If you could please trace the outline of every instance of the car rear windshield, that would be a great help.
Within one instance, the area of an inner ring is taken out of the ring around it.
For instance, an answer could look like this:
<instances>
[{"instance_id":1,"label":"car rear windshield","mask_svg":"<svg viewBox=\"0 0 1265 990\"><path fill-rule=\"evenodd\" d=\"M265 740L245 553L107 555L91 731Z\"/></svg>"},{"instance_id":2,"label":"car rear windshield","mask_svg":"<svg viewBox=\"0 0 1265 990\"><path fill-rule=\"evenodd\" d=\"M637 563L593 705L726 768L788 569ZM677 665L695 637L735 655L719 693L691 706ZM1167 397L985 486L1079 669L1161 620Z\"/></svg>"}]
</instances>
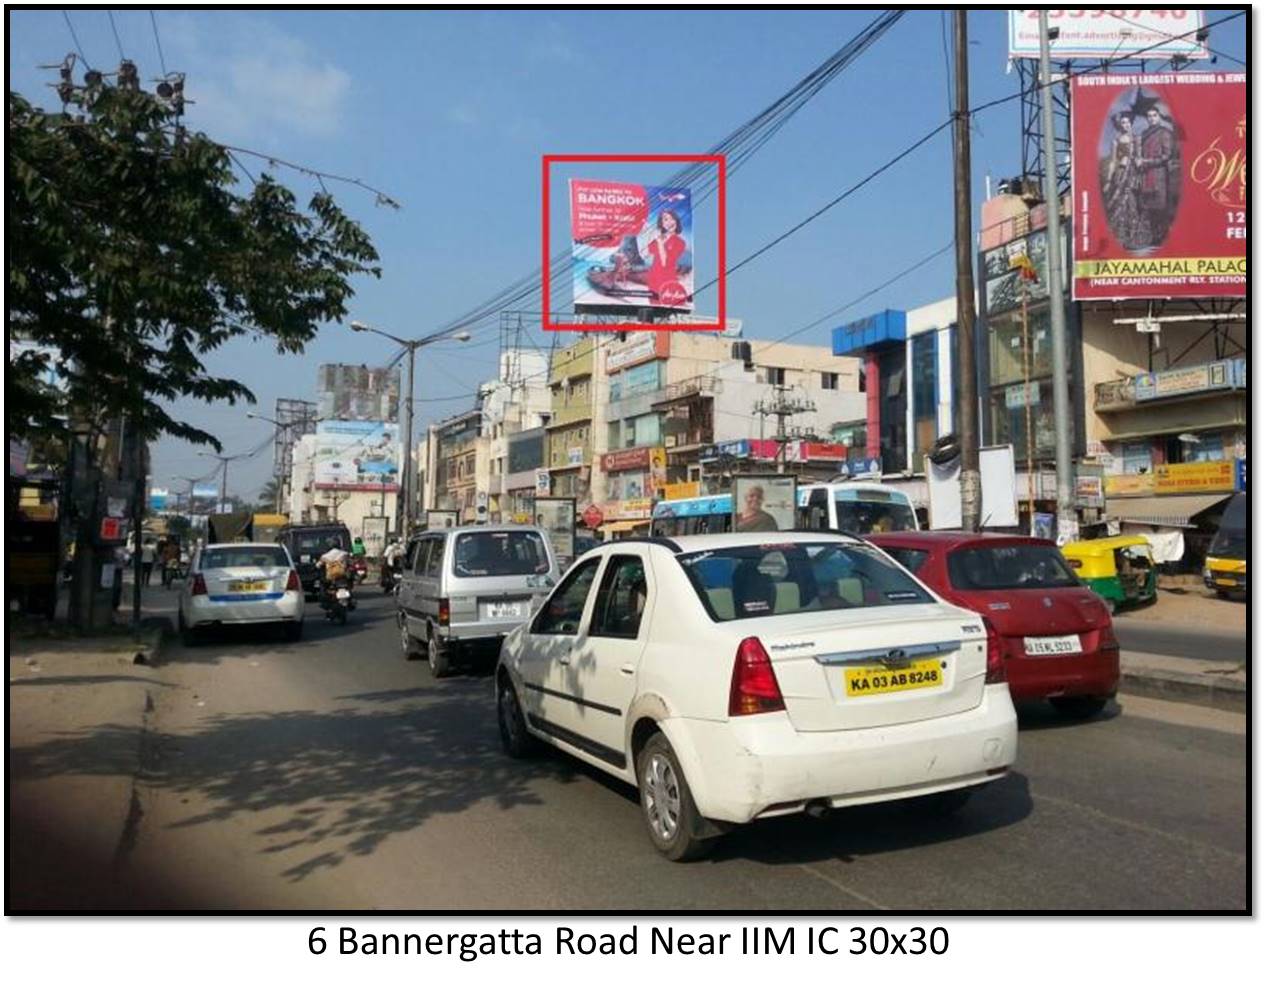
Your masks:
<instances>
[{"instance_id":1,"label":"car rear windshield","mask_svg":"<svg viewBox=\"0 0 1265 990\"><path fill-rule=\"evenodd\" d=\"M229 568L257 568L290 567L290 562L283 547L277 546L244 546L242 547L210 548L203 552L199 566L205 570Z\"/></svg>"},{"instance_id":2,"label":"car rear windshield","mask_svg":"<svg viewBox=\"0 0 1265 990\"><path fill-rule=\"evenodd\" d=\"M716 622L773 615L800 614L848 609L932 602L934 598L874 547L864 544L825 542L737 546L677 556L709 614Z\"/></svg>"},{"instance_id":3,"label":"car rear windshield","mask_svg":"<svg viewBox=\"0 0 1265 990\"><path fill-rule=\"evenodd\" d=\"M1078 585L1079 581L1056 547L1025 544L1021 545L979 547L955 550L949 554L947 560L950 582L954 588L965 590L998 590L1070 587Z\"/></svg>"},{"instance_id":4,"label":"car rear windshield","mask_svg":"<svg viewBox=\"0 0 1265 990\"><path fill-rule=\"evenodd\" d=\"M331 544L350 551L351 546L349 534L346 530L338 529L319 530L298 532L293 534L296 554L313 555L318 555L330 548Z\"/></svg>"},{"instance_id":5,"label":"car rear windshield","mask_svg":"<svg viewBox=\"0 0 1265 990\"><path fill-rule=\"evenodd\" d=\"M535 532L515 531L491 531L458 535L454 551L453 573L460 577L480 577L542 574L549 572L550 564L548 554L541 536Z\"/></svg>"}]
</instances>

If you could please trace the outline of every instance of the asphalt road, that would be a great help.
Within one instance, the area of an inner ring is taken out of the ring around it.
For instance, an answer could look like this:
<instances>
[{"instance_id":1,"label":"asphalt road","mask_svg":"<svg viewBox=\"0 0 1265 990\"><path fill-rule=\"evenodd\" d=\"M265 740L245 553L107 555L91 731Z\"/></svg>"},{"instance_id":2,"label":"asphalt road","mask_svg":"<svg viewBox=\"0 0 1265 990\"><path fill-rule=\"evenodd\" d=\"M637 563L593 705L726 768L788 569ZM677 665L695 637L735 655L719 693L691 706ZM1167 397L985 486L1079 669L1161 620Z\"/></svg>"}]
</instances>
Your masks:
<instances>
[{"instance_id":1,"label":"asphalt road","mask_svg":"<svg viewBox=\"0 0 1265 990\"><path fill-rule=\"evenodd\" d=\"M695 909L791 910L1244 909L1247 895L1246 735L1243 715L1129 697L1090 724L1067 724L1041 707L1023 711L1016 772L978 795L953 821L921 822L903 809L883 806L843 811L822 820L797 817L758 823L728 836L706 862L673 865L659 858L645 836L634 792L561 753L520 764L499 753L490 678L463 674L437 683L422 663L401 660L388 603L371 588L348 628L329 627L310 604L307 637L296 645L235 635L207 646L170 649L155 696L138 823L120 877L137 906L200 909Z\"/></svg>"},{"instance_id":2,"label":"asphalt road","mask_svg":"<svg viewBox=\"0 0 1265 990\"><path fill-rule=\"evenodd\" d=\"M1125 614L1114 616L1113 623L1117 637L1123 650L1209 660L1222 660L1243 663L1248 660L1248 641L1243 629L1223 631L1212 628L1155 621L1145 618L1134 618Z\"/></svg>"}]
</instances>

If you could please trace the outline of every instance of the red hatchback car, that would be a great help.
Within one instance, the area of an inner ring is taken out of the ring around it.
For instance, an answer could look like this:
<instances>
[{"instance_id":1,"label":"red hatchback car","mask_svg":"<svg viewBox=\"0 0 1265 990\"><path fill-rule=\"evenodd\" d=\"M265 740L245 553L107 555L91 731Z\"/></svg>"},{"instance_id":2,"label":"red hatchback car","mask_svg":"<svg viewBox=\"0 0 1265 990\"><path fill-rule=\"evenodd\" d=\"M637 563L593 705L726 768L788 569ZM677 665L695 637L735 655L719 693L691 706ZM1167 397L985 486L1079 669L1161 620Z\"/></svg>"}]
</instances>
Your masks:
<instances>
[{"instance_id":1,"label":"red hatchback car","mask_svg":"<svg viewBox=\"0 0 1265 990\"><path fill-rule=\"evenodd\" d=\"M919 531L868 535L867 540L880 547L946 600L982 615L988 632L990 653L999 651L1014 701L1047 699L1061 713L1086 718L1098 713L1117 692L1120 674L1120 656L1110 614L1102 599L1079 581L1054 543L1046 540L1014 535Z\"/></svg>"}]
</instances>

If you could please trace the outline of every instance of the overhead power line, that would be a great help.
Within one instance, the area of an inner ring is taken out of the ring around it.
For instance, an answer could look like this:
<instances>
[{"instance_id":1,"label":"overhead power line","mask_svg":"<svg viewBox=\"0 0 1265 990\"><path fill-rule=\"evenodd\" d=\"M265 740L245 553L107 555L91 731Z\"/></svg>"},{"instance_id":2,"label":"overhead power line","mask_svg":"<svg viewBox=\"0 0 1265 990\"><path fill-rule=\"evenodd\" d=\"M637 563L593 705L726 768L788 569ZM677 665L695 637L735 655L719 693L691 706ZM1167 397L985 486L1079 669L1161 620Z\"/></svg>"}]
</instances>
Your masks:
<instances>
[{"instance_id":1,"label":"overhead power line","mask_svg":"<svg viewBox=\"0 0 1265 990\"><path fill-rule=\"evenodd\" d=\"M119 54L120 60L126 60L126 56L124 52L113 14L112 10L107 9L106 11L110 26Z\"/></svg>"},{"instance_id":2,"label":"overhead power line","mask_svg":"<svg viewBox=\"0 0 1265 990\"><path fill-rule=\"evenodd\" d=\"M772 103L740 125L727 136L707 150L708 155L726 155L727 176L731 176L755 154L809 101L893 26L904 15L904 10L888 10L883 12L851 39ZM442 330L463 328L503 309L508 309L539 292L543 281L543 272L537 265L531 271L443 326ZM667 186L689 186L696 202L701 202L716 191L718 179L709 163L691 163L660 184ZM562 280L572 264L572 252L570 247L552 257L548 266L553 280Z\"/></svg>"},{"instance_id":3,"label":"overhead power line","mask_svg":"<svg viewBox=\"0 0 1265 990\"><path fill-rule=\"evenodd\" d=\"M148 12L150 21L161 68L164 76L168 74L164 55L154 11L151 8Z\"/></svg>"},{"instance_id":4,"label":"overhead power line","mask_svg":"<svg viewBox=\"0 0 1265 990\"><path fill-rule=\"evenodd\" d=\"M1110 10L1106 10L1107 15L1126 24L1164 35L1167 40L1181 40L1185 35L1173 35L1154 27L1120 15ZM1208 51L1221 58L1226 59L1246 68L1247 62L1214 48L1205 41L1205 45Z\"/></svg>"},{"instance_id":5,"label":"overhead power line","mask_svg":"<svg viewBox=\"0 0 1265 990\"><path fill-rule=\"evenodd\" d=\"M92 67L84 52L67 11L63 8L61 12L72 39L75 49L86 66Z\"/></svg>"}]
</instances>

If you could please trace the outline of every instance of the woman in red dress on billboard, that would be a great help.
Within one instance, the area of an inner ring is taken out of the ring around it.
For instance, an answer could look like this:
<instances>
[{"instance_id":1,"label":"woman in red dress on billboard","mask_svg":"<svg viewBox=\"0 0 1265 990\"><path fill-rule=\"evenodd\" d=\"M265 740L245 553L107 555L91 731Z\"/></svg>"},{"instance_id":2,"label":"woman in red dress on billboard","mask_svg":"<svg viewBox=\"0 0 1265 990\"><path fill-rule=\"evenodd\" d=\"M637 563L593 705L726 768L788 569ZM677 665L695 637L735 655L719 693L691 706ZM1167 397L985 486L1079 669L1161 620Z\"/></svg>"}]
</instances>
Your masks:
<instances>
[{"instance_id":1,"label":"woman in red dress on billboard","mask_svg":"<svg viewBox=\"0 0 1265 990\"><path fill-rule=\"evenodd\" d=\"M655 301L662 302L662 289L670 283L678 283L677 263L686 249L685 241L680 235L681 224L679 216L672 209L663 209L658 213L657 224L658 233L647 247L652 263L646 275L646 283L654 295ZM685 300L679 299L672 302L680 302Z\"/></svg>"}]
</instances>

